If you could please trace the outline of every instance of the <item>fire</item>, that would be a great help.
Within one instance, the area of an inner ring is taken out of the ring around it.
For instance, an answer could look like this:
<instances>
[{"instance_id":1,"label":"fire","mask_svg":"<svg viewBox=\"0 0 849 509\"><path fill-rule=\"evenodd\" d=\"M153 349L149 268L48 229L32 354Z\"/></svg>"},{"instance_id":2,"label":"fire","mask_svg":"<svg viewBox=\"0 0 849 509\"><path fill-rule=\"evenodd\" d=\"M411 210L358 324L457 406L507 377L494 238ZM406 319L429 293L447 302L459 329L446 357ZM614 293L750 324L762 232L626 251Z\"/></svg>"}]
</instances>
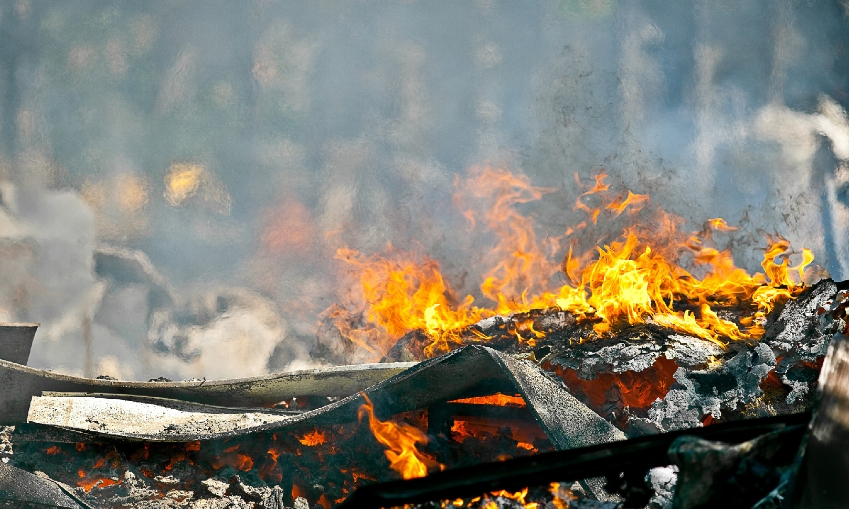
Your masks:
<instances>
[{"instance_id":1,"label":"fire","mask_svg":"<svg viewBox=\"0 0 849 509\"><path fill-rule=\"evenodd\" d=\"M538 240L531 219L519 213L514 206L537 200L552 189L532 187L527 177L513 175L503 170L475 169L467 179L456 178L454 201L472 226L483 224L497 239L479 292L494 304L480 308L471 294L459 299L444 279L437 261L422 255L388 248L381 256L371 257L343 247L335 256L350 265L360 281L360 292L344 307L333 307L328 314L343 336L367 350L375 359L382 357L399 337L413 330L422 330L432 342L423 352L430 358L462 345L461 335L476 334L482 342L489 338L469 326L487 317L523 313L534 309L557 308L572 313L578 320L590 323L600 337L625 324L654 323L725 346L727 341L761 337L766 314L801 291L803 271L813 260L813 254L805 248L800 265L789 267L790 243L781 237L769 238L762 262L763 273L750 274L735 266L731 251L714 248L713 233L736 230L719 217L706 221L703 231L685 237L677 231L678 218L657 209L644 227L637 223L625 228L620 237L577 256L572 241L561 264L550 261L574 233L598 222L602 214L612 220L625 213L631 217L647 208L650 197L631 192L613 197L603 172L596 176L593 186L577 198L575 209L587 212L589 219L568 230L563 237ZM753 302L756 308L738 324L721 316L716 309L731 306L749 306ZM553 291L551 282L558 274L569 281ZM689 260L690 270L683 268L682 260Z\"/></svg>"},{"instance_id":2,"label":"fire","mask_svg":"<svg viewBox=\"0 0 849 509\"><path fill-rule=\"evenodd\" d=\"M493 395L458 399L450 401L450 403L459 403L485 405L525 407L526 403L522 397L518 395L508 395L497 393Z\"/></svg>"},{"instance_id":3,"label":"fire","mask_svg":"<svg viewBox=\"0 0 849 509\"><path fill-rule=\"evenodd\" d=\"M528 309L527 294L538 293L545 288L548 278L557 271L557 264L549 261L549 254L553 254L559 246L553 239L539 241L536 237L533 221L515 210L516 205L538 200L554 189L533 187L527 177L489 168L473 168L469 177L465 180L455 179L454 202L474 228L478 217L482 217L484 225L495 235L497 241L495 246L486 256L491 267L484 275L484 280L480 287L482 294L488 299L496 303L494 313L505 314ZM473 298L469 296L466 301L470 307ZM520 303L513 302L518 296Z\"/></svg>"},{"instance_id":4,"label":"fire","mask_svg":"<svg viewBox=\"0 0 849 509\"><path fill-rule=\"evenodd\" d=\"M130 214L139 212L149 202L149 195L146 183L142 178L134 175L122 175L117 181L117 187L118 201L123 211Z\"/></svg>"},{"instance_id":5,"label":"fire","mask_svg":"<svg viewBox=\"0 0 849 509\"><path fill-rule=\"evenodd\" d=\"M349 325L349 314L340 309L333 314L334 322L342 334L369 351L377 351L381 357L391 346L394 340L411 330L420 329L438 341L459 341L459 329L493 314L472 306L473 299L470 295L462 302L453 306L451 293L441 274L437 261L407 253L390 251L387 257L372 259L350 249L340 249L335 256L358 269L363 298L368 304L367 319L370 325L359 329L352 329Z\"/></svg>"},{"instance_id":6,"label":"fire","mask_svg":"<svg viewBox=\"0 0 849 509\"><path fill-rule=\"evenodd\" d=\"M120 483L120 480L103 477L88 478L83 470L78 470L78 477L81 479L76 483L80 487L88 494L93 488L103 488Z\"/></svg>"},{"instance_id":7,"label":"fire","mask_svg":"<svg viewBox=\"0 0 849 509\"><path fill-rule=\"evenodd\" d=\"M396 424L390 421L381 421L375 417L373 405L369 398L362 392L365 402L359 409L357 417L361 420L367 416L371 432L380 443L389 449L384 452L390 463L390 467L401 475L403 479L422 477L428 474L428 467L438 466L442 469L442 465L431 460L418 451L416 444L427 444L427 436L417 428L405 423Z\"/></svg>"},{"instance_id":8,"label":"fire","mask_svg":"<svg viewBox=\"0 0 849 509\"><path fill-rule=\"evenodd\" d=\"M327 440L326 435L323 431L314 430L296 439L303 445L311 447L324 444Z\"/></svg>"},{"instance_id":9,"label":"fire","mask_svg":"<svg viewBox=\"0 0 849 509\"><path fill-rule=\"evenodd\" d=\"M236 445L223 450L222 455L218 457L216 462L213 463L213 467L219 469L228 466L244 472L250 471L254 465L253 459L247 454L238 451L240 446ZM192 465L193 461L184 455L177 453L172 458L172 463L178 458L187 460ZM165 467L166 471L170 470L170 464Z\"/></svg>"},{"instance_id":10,"label":"fire","mask_svg":"<svg viewBox=\"0 0 849 509\"><path fill-rule=\"evenodd\" d=\"M482 496L475 497L467 501L463 499L447 500L441 501L440 506L444 509L474 508L495 509L506 506L513 507L519 503L523 509L540 509L544 507L552 507L558 509L566 509L577 497L559 483L551 483L548 488L549 498L543 503L528 501L529 492L527 488L517 492L511 492L504 490L491 492ZM498 498L513 501L506 504L502 501L497 501Z\"/></svg>"},{"instance_id":11,"label":"fire","mask_svg":"<svg viewBox=\"0 0 849 509\"><path fill-rule=\"evenodd\" d=\"M303 255L307 253L315 234L315 227L309 211L301 202L292 198L287 198L278 206L266 211L264 215L264 226L260 237L263 248L270 253Z\"/></svg>"}]
</instances>

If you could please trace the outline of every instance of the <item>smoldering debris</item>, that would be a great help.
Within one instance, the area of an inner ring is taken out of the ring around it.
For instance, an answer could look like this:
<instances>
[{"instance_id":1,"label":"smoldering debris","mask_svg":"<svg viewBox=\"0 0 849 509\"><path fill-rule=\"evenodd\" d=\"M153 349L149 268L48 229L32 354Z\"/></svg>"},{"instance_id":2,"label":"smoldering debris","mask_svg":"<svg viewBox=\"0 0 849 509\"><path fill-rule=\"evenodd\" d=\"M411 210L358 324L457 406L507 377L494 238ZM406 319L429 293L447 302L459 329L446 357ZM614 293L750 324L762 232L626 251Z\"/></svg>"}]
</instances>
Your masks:
<instances>
[{"instance_id":1,"label":"smoldering debris","mask_svg":"<svg viewBox=\"0 0 849 509\"><path fill-rule=\"evenodd\" d=\"M725 348L651 324L623 327L615 340L580 341L586 331L559 310L491 319L474 326L492 336L491 344L506 351L474 344L420 363L359 393L337 400L312 396L313 407L287 403L272 410L221 408L129 395L137 390L126 386L126 394L44 394L33 399L28 422L6 430L6 459L22 468L40 468L57 481L78 485L75 492L90 503L121 500L153 507L204 507L208 504L242 504L246 507L291 507L299 495L309 506L338 504L361 485L393 479L384 452L357 414L367 395L380 418L396 415L428 432L426 452L449 469L477 465L499 459L522 457L553 450L578 451L614 442L620 443L691 434L695 428L710 433L717 423L733 424L739 430L759 423L758 418L806 420L815 400L816 374L832 335L846 328L847 292L826 279L767 317L766 335L758 342L733 341ZM754 476L746 496L763 497L772 489L782 491L793 459L794 442L780 433L739 447L694 442L679 446L677 467L685 485L708 470L691 467L711 456L719 473L730 469ZM651 498L652 507L669 507L674 496L702 501L696 490L675 492L675 474L627 471L563 486L561 495L578 507L623 502L638 508ZM499 333L515 337L514 329L529 320L549 334L535 346L499 340ZM783 372L791 381L805 382L807 390L783 382L779 370L788 343L800 352ZM525 500L552 500L550 487L528 490ZM504 493L502 504L515 504L514 494ZM477 344L482 338L469 332L468 341ZM718 473L711 482L724 483L725 474ZM50 467L53 456L68 460ZM360 368L363 373L381 365ZM779 429L756 428L762 433Z\"/></svg>"},{"instance_id":2,"label":"smoldering debris","mask_svg":"<svg viewBox=\"0 0 849 509\"><path fill-rule=\"evenodd\" d=\"M4 463L0 462L0 507L18 508L35 507L57 507L65 509L92 509L75 495L73 489L68 486L54 481L45 475L32 474Z\"/></svg>"}]
</instances>

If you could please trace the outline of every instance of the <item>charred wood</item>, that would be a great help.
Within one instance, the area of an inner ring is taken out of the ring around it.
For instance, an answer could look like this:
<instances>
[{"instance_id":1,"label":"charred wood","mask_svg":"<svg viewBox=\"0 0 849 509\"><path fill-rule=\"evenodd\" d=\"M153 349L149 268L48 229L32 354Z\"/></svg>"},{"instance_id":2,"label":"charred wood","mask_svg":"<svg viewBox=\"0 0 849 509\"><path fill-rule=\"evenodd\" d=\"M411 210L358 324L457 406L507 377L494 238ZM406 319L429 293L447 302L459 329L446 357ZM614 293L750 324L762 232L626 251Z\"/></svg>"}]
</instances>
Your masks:
<instances>
[{"instance_id":1,"label":"charred wood","mask_svg":"<svg viewBox=\"0 0 849 509\"><path fill-rule=\"evenodd\" d=\"M684 436L730 443L742 443L768 433L785 430L787 441L798 447L804 434L804 426L810 419L810 413L804 413L719 424L702 428L683 430L594 446L542 454L534 456L434 473L424 478L375 484L358 489L340 508L379 508L474 496L498 490L520 490L526 487L565 480L601 476L619 478L621 473L638 471L644 475L649 468L674 464L674 458L670 457L669 450L675 441Z\"/></svg>"}]
</instances>

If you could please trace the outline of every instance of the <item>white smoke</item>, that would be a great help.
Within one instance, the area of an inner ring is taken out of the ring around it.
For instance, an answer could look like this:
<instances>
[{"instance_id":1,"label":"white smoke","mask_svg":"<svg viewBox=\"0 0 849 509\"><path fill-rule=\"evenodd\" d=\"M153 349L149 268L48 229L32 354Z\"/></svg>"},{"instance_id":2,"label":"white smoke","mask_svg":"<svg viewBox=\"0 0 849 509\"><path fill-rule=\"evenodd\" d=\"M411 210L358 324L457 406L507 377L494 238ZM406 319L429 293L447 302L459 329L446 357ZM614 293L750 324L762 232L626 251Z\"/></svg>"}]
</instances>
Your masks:
<instances>
[{"instance_id":1,"label":"white smoke","mask_svg":"<svg viewBox=\"0 0 849 509\"><path fill-rule=\"evenodd\" d=\"M42 322L32 360L36 366L136 378L244 376L309 364L318 314L332 304L339 289L333 255L343 244L370 254L392 245L424 251L440 262L451 285L461 294L476 291L486 235L469 236L464 218L450 205L454 176L475 165L490 164L528 175L533 184L558 189L521 210L536 217L539 237L557 236L582 219L572 209L578 190L573 181L604 167L615 185L646 194L695 228L717 215L743 227L732 246L739 263L757 271L762 231L786 235L796 247L810 247L835 278L848 278L849 130L846 119L847 83L846 3L744 0L733 5L700 1L668 3L560 0L533 4L486 1L434 5L396 2L225 3L133 6L84 0L78 10L65 3L24 3L0 6L0 44L11 49L0 57L0 144L0 319ZM123 249L112 268L92 266L101 242Z\"/></svg>"}]
</instances>

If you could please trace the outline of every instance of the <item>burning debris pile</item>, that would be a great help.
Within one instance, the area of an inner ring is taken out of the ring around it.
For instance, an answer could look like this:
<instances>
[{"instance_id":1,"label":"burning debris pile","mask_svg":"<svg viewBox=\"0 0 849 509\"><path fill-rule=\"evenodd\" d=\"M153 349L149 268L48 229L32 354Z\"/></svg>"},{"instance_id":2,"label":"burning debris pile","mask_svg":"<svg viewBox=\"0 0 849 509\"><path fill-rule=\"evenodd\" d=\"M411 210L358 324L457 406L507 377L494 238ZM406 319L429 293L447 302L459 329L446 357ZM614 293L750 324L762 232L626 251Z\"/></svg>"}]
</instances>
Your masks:
<instances>
[{"instance_id":1,"label":"burning debris pile","mask_svg":"<svg viewBox=\"0 0 849 509\"><path fill-rule=\"evenodd\" d=\"M417 364L362 365L235 381L130 383L62 377L1 360L4 391L4 443L4 468L18 468L3 479L36 472L23 492L3 492L18 504L28 496L64 495L59 507L330 507L342 503L358 487L389 480L536 455L555 450L571 451L636 437L651 438L679 430L718 428L720 423L810 411L819 369L833 334L845 326L846 295L832 281L823 280L768 316L762 340L731 342L726 348L655 324L626 327L617 337L577 343L579 323L560 310L487 320L474 326L491 337L524 323L545 334L533 348L523 352L494 341L489 346L468 345ZM452 500L453 507L482 507L492 502L507 507L541 507L555 499L565 507L600 499L613 508L618 492L603 480L574 478L559 484ZM650 472L654 507L670 507L675 470L661 468ZM24 402L25 419L11 412ZM256 408L232 408L238 400ZM416 339L413 333L404 339L409 346Z\"/></svg>"},{"instance_id":2,"label":"burning debris pile","mask_svg":"<svg viewBox=\"0 0 849 509\"><path fill-rule=\"evenodd\" d=\"M537 242L532 224L514 208L546 192L506 172L482 169L472 176L494 184L493 195L474 195L484 186L458 180L457 203L493 202L466 210L472 224L482 221L498 236L495 263L479 289L495 305L480 308L473 297L456 298L435 261L392 250L374 259L345 248L337 256L352 267L359 289L323 313L314 355L336 364L372 362L235 380L130 382L69 377L26 367L19 345L11 357L0 349L0 412L4 469L0 497L12 504L50 499L60 507L306 507L327 509L344 503L354 507L413 504L434 507L699 507L715 502L715 492L698 491L697 485L732 483L747 506L772 503L789 491L803 424L814 405L818 377L834 334L846 333L847 288L826 278L810 285L812 255L805 249L797 266L790 268L790 244L782 238L770 238L758 273L752 275L735 266L729 249L718 249L716 237L734 230L719 218L706 222L703 231L681 237L672 216L648 206L648 196L630 193L614 197L601 174L575 205L589 217L562 238ZM597 223L603 215L630 221L620 237L582 253L569 235ZM568 246L562 265L552 264L544 254ZM566 283L547 291L557 270ZM552 463L560 466L536 477L530 474ZM564 469L564 458L586 470ZM379 483L410 478L408 486Z\"/></svg>"}]
</instances>

